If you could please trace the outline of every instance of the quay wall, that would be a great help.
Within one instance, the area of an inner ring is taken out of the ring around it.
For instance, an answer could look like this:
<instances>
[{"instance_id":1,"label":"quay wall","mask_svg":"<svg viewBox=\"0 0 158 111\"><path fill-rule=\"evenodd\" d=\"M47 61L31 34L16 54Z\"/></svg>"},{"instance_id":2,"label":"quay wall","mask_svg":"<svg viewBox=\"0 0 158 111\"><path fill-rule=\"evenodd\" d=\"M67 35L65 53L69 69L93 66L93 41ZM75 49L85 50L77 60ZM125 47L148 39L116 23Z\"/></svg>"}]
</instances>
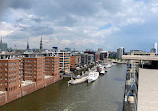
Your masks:
<instances>
[{"instance_id":1,"label":"quay wall","mask_svg":"<svg viewBox=\"0 0 158 111\"><path fill-rule=\"evenodd\" d=\"M39 82L37 82L36 85L36 90L38 90L45 87L45 82L43 81Z\"/></svg>"},{"instance_id":2,"label":"quay wall","mask_svg":"<svg viewBox=\"0 0 158 111\"><path fill-rule=\"evenodd\" d=\"M54 78L52 77L45 79L45 87L54 83Z\"/></svg>"},{"instance_id":3,"label":"quay wall","mask_svg":"<svg viewBox=\"0 0 158 111\"><path fill-rule=\"evenodd\" d=\"M21 97L21 92L18 88L17 90L7 92L7 103L8 103Z\"/></svg>"},{"instance_id":4,"label":"quay wall","mask_svg":"<svg viewBox=\"0 0 158 111\"><path fill-rule=\"evenodd\" d=\"M35 91L36 85L37 84L34 83L24 86L21 87L21 96L24 96L29 94Z\"/></svg>"},{"instance_id":5,"label":"quay wall","mask_svg":"<svg viewBox=\"0 0 158 111\"><path fill-rule=\"evenodd\" d=\"M2 92L0 95L0 106L1 106L7 103L7 92Z\"/></svg>"}]
</instances>

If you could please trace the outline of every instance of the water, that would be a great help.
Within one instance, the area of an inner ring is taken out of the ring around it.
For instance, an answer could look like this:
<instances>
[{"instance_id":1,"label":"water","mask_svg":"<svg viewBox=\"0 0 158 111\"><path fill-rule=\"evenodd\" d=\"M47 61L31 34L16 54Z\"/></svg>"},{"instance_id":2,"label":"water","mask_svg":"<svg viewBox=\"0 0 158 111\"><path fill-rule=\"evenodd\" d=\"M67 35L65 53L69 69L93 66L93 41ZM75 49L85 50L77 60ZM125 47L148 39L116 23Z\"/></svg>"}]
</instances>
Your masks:
<instances>
[{"instance_id":1,"label":"water","mask_svg":"<svg viewBox=\"0 0 158 111\"><path fill-rule=\"evenodd\" d=\"M125 81L126 69L126 65L120 64L113 66L109 70L105 75L101 76L95 81L89 84L85 83L67 87L67 80L65 79L55 84L53 84L47 87L28 95L10 103L0 107L0 111L122 111L123 102L124 90Z\"/></svg>"}]
</instances>

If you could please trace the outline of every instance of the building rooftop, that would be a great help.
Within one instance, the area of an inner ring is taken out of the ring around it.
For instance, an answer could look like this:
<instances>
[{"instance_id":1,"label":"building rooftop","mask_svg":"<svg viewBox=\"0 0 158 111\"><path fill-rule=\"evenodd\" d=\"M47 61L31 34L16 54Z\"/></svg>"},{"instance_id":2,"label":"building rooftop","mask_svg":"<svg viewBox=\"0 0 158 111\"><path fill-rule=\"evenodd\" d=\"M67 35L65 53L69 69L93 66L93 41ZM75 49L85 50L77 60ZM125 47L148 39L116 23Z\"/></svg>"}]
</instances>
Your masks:
<instances>
[{"instance_id":1,"label":"building rooftop","mask_svg":"<svg viewBox=\"0 0 158 111\"><path fill-rule=\"evenodd\" d=\"M53 76L45 75L44 78L47 79L52 77Z\"/></svg>"},{"instance_id":2,"label":"building rooftop","mask_svg":"<svg viewBox=\"0 0 158 111\"><path fill-rule=\"evenodd\" d=\"M28 81L22 81L21 87L22 86L24 86L35 83L36 82Z\"/></svg>"},{"instance_id":3,"label":"building rooftop","mask_svg":"<svg viewBox=\"0 0 158 111\"><path fill-rule=\"evenodd\" d=\"M2 94L6 92L7 91L0 91L0 94Z\"/></svg>"},{"instance_id":4,"label":"building rooftop","mask_svg":"<svg viewBox=\"0 0 158 111\"><path fill-rule=\"evenodd\" d=\"M138 111L158 111L158 90L157 86L158 82L158 70L148 69L140 69L139 72L139 77L138 92Z\"/></svg>"},{"instance_id":5,"label":"building rooftop","mask_svg":"<svg viewBox=\"0 0 158 111\"><path fill-rule=\"evenodd\" d=\"M144 55L123 55L122 58L128 60L147 60L158 61L158 56L154 56Z\"/></svg>"}]
</instances>

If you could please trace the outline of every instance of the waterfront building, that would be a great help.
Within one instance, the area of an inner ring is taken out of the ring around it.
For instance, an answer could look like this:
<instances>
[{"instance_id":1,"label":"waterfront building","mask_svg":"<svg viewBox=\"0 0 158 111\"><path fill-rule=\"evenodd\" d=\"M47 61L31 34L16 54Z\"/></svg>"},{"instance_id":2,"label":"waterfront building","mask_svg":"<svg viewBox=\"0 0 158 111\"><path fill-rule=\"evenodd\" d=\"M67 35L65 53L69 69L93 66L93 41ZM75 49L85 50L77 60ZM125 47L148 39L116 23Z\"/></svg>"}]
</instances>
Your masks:
<instances>
[{"instance_id":1,"label":"waterfront building","mask_svg":"<svg viewBox=\"0 0 158 111\"><path fill-rule=\"evenodd\" d=\"M117 49L117 57L118 59L122 59L122 55L123 56L125 52L123 47L121 47Z\"/></svg>"},{"instance_id":2,"label":"waterfront building","mask_svg":"<svg viewBox=\"0 0 158 111\"><path fill-rule=\"evenodd\" d=\"M108 54L108 51L101 51L100 54L100 60L105 60L103 59L107 58Z\"/></svg>"},{"instance_id":3,"label":"waterfront building","mask_svg":"<svg viewBox=\"0 0 158 111\"><path fill-rule=\"evenodd\" d=\"M2 37L1 39L0 46L0 51L7 51L8 47L7 49L7 43L3 43L2 41Z\"/></svg>"},{"instance_id":4,"label":"waterfront building","mask_svg":"<svg viewBox=\"0 0 158 111\"><path fill-rule=\"evenodd\" d=\"M90 64L94 62L95 58L94 54L88 54L88 64Z\"/></svg>"},{"instance_id":5,"label":"waterfront building","mask_svg":"<svg viewBox=\"0 0 158 111\"><path fill-rule=\"evenodd\" d=\"M81 59L81 56L77 55L72 55L74 56L70 56L70 69L72 70L77 69L75 68L80 66Z\"/></svg>"},{"instance_id":6,"label":"waterfront building","mask_svg":"<svg viewBox=\"0 0 158 111\"><path fill-rule=\"evenodd\" d=\"M117 52L109 52L109 58L114 59L117 57Z\"/></svg>"},{"instance_id":7,"label":"waterfront building","mask_svg":"<svg viewBox=\"0 0 158 111\"><path fill-rule=\"evenodd\" d=\"M70 56L70 69L73 70L77 67L75 65L76 57L76 56Z\"/></svg>"},{"instance_id":8,"label":"waterfront building","mask_svg":"<svg viewBox=\"0 0 158 111\"><path fill-rule=\"evenodd\" d=\"M96 61L96 60L95 56L96 52L91 50L84 51L85 55L87 53L88 54L87 57L87 65L88 65Z\"/></svg>"},{"instance_id":9,"label":"waterfront building","mask_svg":"<svg viewBox=\"0 0 158 111\"><path fill-rule=\"evenodd\" d=\"M5 98L2 102L0 99L1 102L0 103L1 105L6 103L12 101L21 97L20 92L19 85L20 87L19 80L19 60L17 59L1 59L0 62L0 89L2 92L6 92L5 94ZM6 100L7 98L7 102Z\"/></svg>"},{"instance_id":10,"label":"waterfront building","mask_svg":"<svg viewBox=\"0 0 158 111\"><path fill-rule=\"evenodd\" d=\"M95 60L96 62L100 61L100 53L96 53L95 56Z\"/></svg>"},{"instance_id":11,"label":"waterfront building","mask_svg":"<svg viewBox=\"0 0 158 111\"><path fill-rule=\"evenodd\" d=\"M52 77L59 78L59 57L45 57L45 75L54 76Z\"/></svg>"},{"instance_id":12,"label":"waterfront building","mask_svg":"<svg viewBox=\"0 0 158 111\"><path fill-rule=\"evenodd\" d=\"M21 84L21 81L25 80L23 79L24 75L24 62L23 57L19 57L18 61L19 59L19 81Z\"/></svg>"},{"instance_id":13,"label":"waterfront building","mask_svg":"<svg viewBox=\"0 0 158 111\"><path fill-rule=\"evenodd\" d=\"M44 58L42 57L33 57L35 58L31 57L33 58L28 57L24 57L23 59L24 63L24 81L28 80L34 82L36 82L36 84L39 84L43 82L44 80Z\"/></svg>"},{"instance_id":14,"label":"waterfront building","mask_svg":"<svg viewBox=\"0 0 158 111\"><path fill-rule=\"evenodd\" d=\"M88 53L84 53L82 54L81 55L81 64L82 66L87 65L88 65Z\"/></svg>"},{"instance_id":15,"label":"waterfront building","mask_svg":"<svg viewBox=\"0 0 158 111\"><path fill-rule=\"evenodd\" d=\"M11 91L18 90L19 88L19 60L17 59L0 59L0 90L2 91L6 91L10 92Z\"/></svg>"},{"instance_id":16,"label":"waterfront building","mask_svg":"<svg viewBox=\"0 0 158 111\"><path fill-rule=\"evenodd\" d=\"M59 58L59 63L60 63L59 67L60 71L70 71L70 52L57 52L57 54Z\"/></svg>"}]
</instances>

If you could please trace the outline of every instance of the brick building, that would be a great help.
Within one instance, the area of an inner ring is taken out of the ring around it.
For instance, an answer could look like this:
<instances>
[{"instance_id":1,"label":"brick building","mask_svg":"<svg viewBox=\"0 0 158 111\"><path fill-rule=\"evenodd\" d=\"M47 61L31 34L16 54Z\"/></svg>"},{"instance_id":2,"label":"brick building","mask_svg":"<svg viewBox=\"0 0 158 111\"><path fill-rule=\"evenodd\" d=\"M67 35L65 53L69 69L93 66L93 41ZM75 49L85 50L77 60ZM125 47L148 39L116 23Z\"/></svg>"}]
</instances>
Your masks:
<instances>
[{"instance_id":1,"label":"brick building","mask_svg":"<svg viewBox=\"0 0 158 111\"><path fill-rule=\"evenodd\" d=\"M22 57L19 57L19 81L21 84L21 81L23 81L24 74L23 76L24 73L23 71L24 69L24 62Z\"/></svg>"},{"instance_id":2,"label":"brick building","mask_svg":"<svg viewBox=\"0 0 158 111\"><path fill-rule=\"evenodd\" d=\"M13 100L18 99L20 97L19 82L19 60L17 59L1 59L0 62L0 90L3 91L7 91L7 94L8 98L7 96L8 102L9 102Z\"/></svg>"},{"instance_id":3,"label":"brick building","mask_svg":"<svg viewBox=\"0 0 158 111\"><path fill-rule=\"evenodd\" d=\"M59 57L45 57L45 75L49 75L55 77L55 78L59 78Z\"/></svg>"},{"instance_id":4,"label":"brick building","mask_svg":"<svg viewBox=\"0 0 158 111\"><path fill-rule=\"evenodd\" d=\"M23 58L24 62L24 81L28 80L34 82L36 82L36 86L38 90L39 89L43 87L44 87L44 58L42 57L37 57L33 58Z\"/></svg>"},{"instance_id":5,"label":"brick building","mask_svg":"<svg viewBox=\"0 0 158 111\"><path fill-rule=\"evenodd\" d=\"M6 60L8 59L2 59L4 60L0 60L0 90L3 91L10 91L15 90L19 88L19 60L17 59L10 59Z\"/></svg>"},{"instance_id":6,"label":"brick building","mask_svg":"<svg viewBox=\"0 0 158 111\"><path fill-rule=\"evenodd\" d=\"M76 68L75 64L76 58L76 56L70 56L70 69L72 70Z\"/></svg>"},{"instance_id":7,"label":"brick building","mask_svg":"<svg viewBox=\"0 0 158 111\"><path fill-rule=\"evenodd\" d=\"M73 70L77 67L80 66L81 62L81 56L70 56L70 69Z\"/></svg>"},{"instance_id":8,"label":"brick building","mask_svg":"<svg viewBox=\"0 0 158 111\"><path fill-rule=\"evenodd\" d=\"M100 55L101 54L97 53L95 55L95 60L96 62L100 61Z\"/></svg>"}]
</instances>

